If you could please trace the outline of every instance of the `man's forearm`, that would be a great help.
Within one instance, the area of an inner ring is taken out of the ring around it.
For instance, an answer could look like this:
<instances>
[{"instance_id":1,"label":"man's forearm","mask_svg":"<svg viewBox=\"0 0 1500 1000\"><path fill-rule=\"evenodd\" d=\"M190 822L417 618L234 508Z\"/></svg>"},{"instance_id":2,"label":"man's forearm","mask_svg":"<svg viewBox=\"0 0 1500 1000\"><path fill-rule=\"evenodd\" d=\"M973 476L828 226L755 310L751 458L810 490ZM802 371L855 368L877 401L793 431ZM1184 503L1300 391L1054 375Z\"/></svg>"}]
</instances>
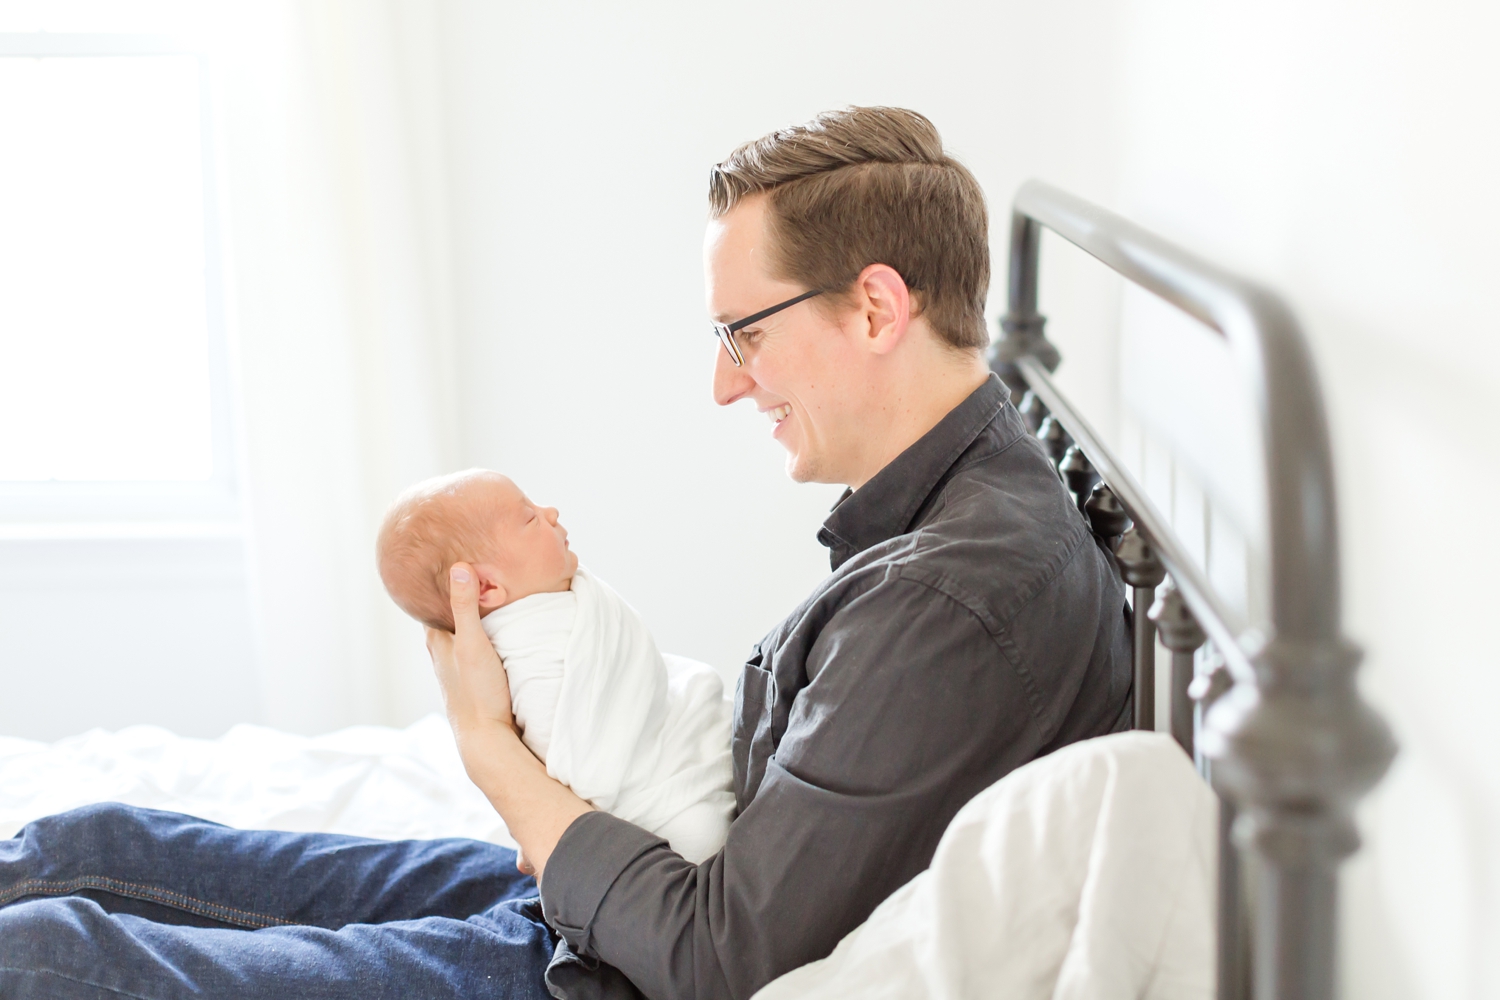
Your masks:
<instances>
[{"instance_id":1,"label":"man's forearm","mask_svg":"<svg viewBox=\"0 0 1500 1000\"><path fill-rule=\"evenodd\" d=\"M514 729L493 723L476 723L453 726L461 755L470 778L486 796L503 820L539 879L559 839L576 817L592 810L592 806L547 774L545 766L524 745Z\"/></svg>"}]
</instances>

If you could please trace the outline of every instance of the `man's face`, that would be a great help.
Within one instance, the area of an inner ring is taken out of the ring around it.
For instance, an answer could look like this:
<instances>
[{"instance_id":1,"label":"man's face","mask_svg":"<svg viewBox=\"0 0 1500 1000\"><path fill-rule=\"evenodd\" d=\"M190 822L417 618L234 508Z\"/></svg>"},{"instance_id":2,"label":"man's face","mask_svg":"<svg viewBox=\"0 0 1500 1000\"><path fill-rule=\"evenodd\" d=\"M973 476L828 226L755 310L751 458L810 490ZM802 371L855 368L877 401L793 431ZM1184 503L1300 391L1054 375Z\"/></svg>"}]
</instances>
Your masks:
<instances>
[{"instance_id":1,"label":"man's face","mask_svg":"<svg viewBox=\"0 0 1500 1000\"><path fill-rule=\"evenodd\" d=\"M737 368L722 347L717 348L713 387L715 401L723 406L747 398L771 420L773 437L787 450L787 474L797 482L849 483L852 457L861 449L857 411L861 398L858 385L861 360L835 311L836 303L824 296L800 303L740 331L737 336L746 364ZM771 276L766 197L753 196L709 224L704 245L708 310L715 321L731 323L809 290Z\"/></svg>"}]
</instances>

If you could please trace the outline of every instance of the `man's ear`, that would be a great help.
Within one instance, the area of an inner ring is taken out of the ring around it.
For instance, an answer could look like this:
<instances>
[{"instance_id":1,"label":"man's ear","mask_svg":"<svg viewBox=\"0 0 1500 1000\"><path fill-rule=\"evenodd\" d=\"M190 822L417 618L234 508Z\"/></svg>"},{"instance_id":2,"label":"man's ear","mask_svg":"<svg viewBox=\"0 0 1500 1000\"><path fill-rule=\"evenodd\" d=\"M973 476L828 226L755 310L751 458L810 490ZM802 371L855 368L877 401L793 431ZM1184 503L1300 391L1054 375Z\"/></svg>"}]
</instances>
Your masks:
<instances>
[{"instance_id":1,"label":"man's ear","mask_svg":"<svg viewBox=\"0 0 1500 1000\"><path fill-rule=\"evenodd\" d=\"M491 611L502 606L507 602L508 594L500 580L497 568L487 564L475 564L473 568L476 572L479 591L478 596L478 605L482 612Z\"/></svg>"},{"instance_id":2,"label":"man's ear","mask_svg":"<svg viewBox=\"0 0 1500 1000\"><path fill-rule=\"evenodd\" d=\"M856 288L860 294L867 325L864 334L868 347L876 354L889 354L904 340L909 324L911 312L911 293L903 278L894 268L884 264L871 264L864 269L856 281Z\"/></svg>"}]
</instances>

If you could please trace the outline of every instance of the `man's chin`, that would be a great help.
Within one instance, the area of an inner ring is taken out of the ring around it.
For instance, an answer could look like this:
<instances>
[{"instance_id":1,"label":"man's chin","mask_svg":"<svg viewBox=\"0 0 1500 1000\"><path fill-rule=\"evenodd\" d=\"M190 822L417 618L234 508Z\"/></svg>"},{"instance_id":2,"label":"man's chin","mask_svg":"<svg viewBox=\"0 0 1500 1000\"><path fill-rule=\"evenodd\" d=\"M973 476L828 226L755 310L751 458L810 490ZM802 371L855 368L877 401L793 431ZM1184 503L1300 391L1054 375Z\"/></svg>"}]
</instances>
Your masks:
<instances>
[{"instance_id":1,"label":"man's chin","mask_svg":"<svg viewBox=\"0 0 1500 1000\"><path fill-rule=\"evenodd\" d=\"M797 483L815 483L828 482L821 475L822 465L808 456L801 456L794 453L789 453L786 458L785 469L786 473L791 480Z\"/></svg>"}]
</instances>

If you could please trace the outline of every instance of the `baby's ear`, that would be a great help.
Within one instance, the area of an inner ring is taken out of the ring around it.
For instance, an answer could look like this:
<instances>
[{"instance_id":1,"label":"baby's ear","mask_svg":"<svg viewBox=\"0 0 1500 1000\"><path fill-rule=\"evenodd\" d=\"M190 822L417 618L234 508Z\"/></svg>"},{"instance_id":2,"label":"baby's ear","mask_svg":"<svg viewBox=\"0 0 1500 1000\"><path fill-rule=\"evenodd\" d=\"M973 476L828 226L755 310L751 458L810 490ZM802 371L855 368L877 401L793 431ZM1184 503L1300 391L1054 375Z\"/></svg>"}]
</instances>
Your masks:
<instances>
[{"instance_id":1,"label":"baby's ear","mask_svg":"<svg viewBox=\"0 0 1500 1000\"><path fill-rule=\"evenodd\" d=\"M499 581L498 576L490 566L475 566L479 586L478 605L482 612L490 611L500 607L507 603L508 595L504 587Z\"/></svg>"}]
</instances>

